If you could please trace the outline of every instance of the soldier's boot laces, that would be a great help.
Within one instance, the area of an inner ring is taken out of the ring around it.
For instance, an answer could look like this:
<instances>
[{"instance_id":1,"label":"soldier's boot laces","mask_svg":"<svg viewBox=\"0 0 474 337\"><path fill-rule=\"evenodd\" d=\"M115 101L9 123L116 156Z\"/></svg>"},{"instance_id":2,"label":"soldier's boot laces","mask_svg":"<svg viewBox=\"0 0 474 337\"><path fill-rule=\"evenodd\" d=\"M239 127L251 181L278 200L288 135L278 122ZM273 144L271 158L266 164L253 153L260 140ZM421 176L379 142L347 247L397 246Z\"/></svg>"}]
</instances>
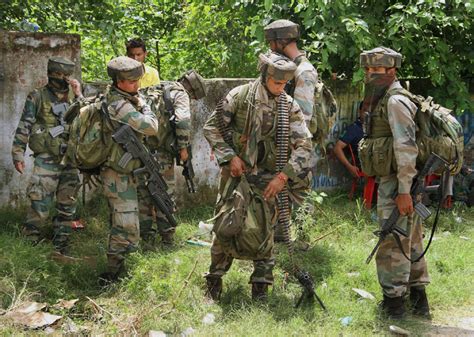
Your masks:
<instances>
[{"instance_id":1,"label":"soldier's boot laces","mask_svg":"<svg viewBox=\"0 0 474 337\"><path fill-rule=\"evenodd\" d=\"M412 313L415 315L422 316L426 318L431 318L429 305L424 285L423 287L413 287L410 289L410 293L409 297L412 308Z\"/></svg>"},{"instance_id":2,"label":"soldier's boot laces","mask_svg":"<svg viewBox=\"0 0 474 337\"><path fill-rule=\"evenodd\" d=\"M252 283L252 299L255 300L259 301L263 301L267 300L268 294L268 284L266 283L260 283L254 282L256 283Z\"/></svg>"},{"instance_id":3,"label":"soldier's boot laces","mask_svg":"<svg viewBox=\"0 0 474 337\"><path fill-rule=\"evenodd\" d=\"M207 277L206 279L207 287L206 296L211 299L215 301L219 301L222 291L222 287L223 281L222 283L222 278L218 277Z\"/></svg>"},{"instance_id":4,"label":"soldier's boot laces","mask_svg":"<svg viewBox=\"0 0 474 337\"><path fill-rule=\"evenodd\" d=\"M384 295L383 297L383 301L381 303L381 308L384 313L388 316L388 318L397 320L403 318L405 314L405 308L402 296L398 297L395 297L391 298Z\"/></svg>"}]
</instances>

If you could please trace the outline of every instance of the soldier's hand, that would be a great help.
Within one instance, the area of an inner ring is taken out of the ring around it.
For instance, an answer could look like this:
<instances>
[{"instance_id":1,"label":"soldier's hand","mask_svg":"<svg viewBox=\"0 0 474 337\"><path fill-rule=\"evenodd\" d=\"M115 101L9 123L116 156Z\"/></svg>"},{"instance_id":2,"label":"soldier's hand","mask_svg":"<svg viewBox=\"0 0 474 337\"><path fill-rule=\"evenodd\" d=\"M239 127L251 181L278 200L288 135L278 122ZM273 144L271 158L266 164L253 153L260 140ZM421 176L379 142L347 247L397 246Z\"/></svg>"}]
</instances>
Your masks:
<instances>
[{"instance_id":1,"label":"soldier's hand","mask_svg":"<svg viewBox=\"0 0 474 337\"><path fill-rule=\"evenodd\" d=\"M288 176L281 172L271 180L268 184L263 193L263 196L265 200L271 199L271 198L275 197L275 195L282 191L288 179Z\"/></svg>"},{"instance_id":2,"label":"soldier's hand","mask_svg":"<svg viewBox=\"0 0 474 337\"><path fill-rule=\"evenodd\" d=\"M395 202L398 208L400 214L403 216L412 214L414 210L412 198L410 194L400 194L395 198Z\"/></svg>"},{"instance_id":3,"label":"soldier's hand","mask_svg":"<svg viewBox=\"0 0 474 337\"><path fill-rule=\"evenodd\" d=\"M230 168L231 176L234 177L239 177L245 172L246 168L245 163L240 157L236 156L232 158L232 159L230 162Z\"/></svg>"},{"instance_id":4,"label":"soldier's hand","mask_svg":"<svg viewBox=\"0 0 474 337\"><path fill-rule=\"evenodd\" d=\"M71 78L65 78L68 83L71 87L73 92L76 97L80 97L82 96L81 85L79 81L75 79Z\"/></svg>"},{"instance_id":5,"label":"soldier's hand","mask_svg":"<svg viewBox=\"0 0 474 337\"><path fill-rule=\"evenodd\" d=\"M14 161L14 166L17 171L21 174L25 173L24 172L25 166L25 162L23 161Z\"/></svg>"},{"instance_id":6,"label":"soldier's hand","mask_svg":"<svg viewBox=\"0 0 474 337\"><path fill-rule=\"evenodd\" d=\"M183 162L183 163L187 161L189 156L187 149L188 148L182 148L179 153L181 162Z\"/></svg>"}]
</instances>

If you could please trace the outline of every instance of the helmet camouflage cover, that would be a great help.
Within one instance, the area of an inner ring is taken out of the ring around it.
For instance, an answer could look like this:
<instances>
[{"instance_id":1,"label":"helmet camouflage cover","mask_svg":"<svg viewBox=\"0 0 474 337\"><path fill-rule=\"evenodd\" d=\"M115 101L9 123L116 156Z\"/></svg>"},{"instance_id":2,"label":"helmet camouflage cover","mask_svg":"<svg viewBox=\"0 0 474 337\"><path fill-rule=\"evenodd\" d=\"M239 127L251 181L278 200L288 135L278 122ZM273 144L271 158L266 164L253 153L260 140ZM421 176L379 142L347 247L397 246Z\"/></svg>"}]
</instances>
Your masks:
<instances>
[{"instance_id":1,"label":"helmet camouflage cover","mask_svg":"<svg viewBox=\"0 0 474 337\"><path fill-rule=\"evenodd\" d=\"M179 81L186 80L190 86L195 98L199 99L206 96L206 88L204 84L204 80L202 76L196 71L194 69L190 69L192 70L189 70L184 74L180 77Z\"/></svg>"},{"instance_id":2,"label":"helmet camouflage cover","mask_svg":"<svg viewBox=\"0 0 474 337\"><path fill-rule=\"evenodd\" d=\"M286 57L276 53L271 52L266 54L259 54L259 63L258 68L263 76L271 76L274 80L281 81L281 80L288 81L294 78L294 73L297 68L296 64Z\"/></svg>"},{"instance_id":3,"label":"helmet camouflage cover","mask_svg":"<svg viewBox=\"0 0 474 337\"><path fill-rule=\"evenodd\" d=\"M47 69L48 73L57 72L61 73L65 75L70 75L74 72L75 63L68 59L61 57L50 57L48 61L48 64Z\"/></svg>"},{"instance_id":4,"label":"helmet camouflage cover","mask_svg":"<svg viewBox=\"0 0 474 337\"><path fill-rule=\"evenodd\" d=\"M281 19L273 22L264 27L264 31L265 39L268 41L284 39L299 39L300 35L300 29L299 25L293 22L288 20Z\"/></svg>"},{"instance_id":5,"label":"helmet camouflage cover","mask_svg":"<svg viewBox=\"0 0 474 337\"><path fill-rule=\"evenodd\" d=\"M144 72L144 67L142 63L126 56L120 56L115 58L108 62L107 67L107 72L110 77L114 80L138 80L143 76Z\"/></svg>"},{"instance_id":6,"label":"helmet camouflage cover","mask_svg":"<svg viewBox=\"0 0 474 337\"><path fill-rule=\"evenodd\" d=\"M371 50L363 51L360 55L360 65L362 68L369 67L385 67L390 68L394 67L399 68L401 65L401 61L402 55L399 53L389 48L383 47L378 47Z\"/></svg>"}]
</instances>

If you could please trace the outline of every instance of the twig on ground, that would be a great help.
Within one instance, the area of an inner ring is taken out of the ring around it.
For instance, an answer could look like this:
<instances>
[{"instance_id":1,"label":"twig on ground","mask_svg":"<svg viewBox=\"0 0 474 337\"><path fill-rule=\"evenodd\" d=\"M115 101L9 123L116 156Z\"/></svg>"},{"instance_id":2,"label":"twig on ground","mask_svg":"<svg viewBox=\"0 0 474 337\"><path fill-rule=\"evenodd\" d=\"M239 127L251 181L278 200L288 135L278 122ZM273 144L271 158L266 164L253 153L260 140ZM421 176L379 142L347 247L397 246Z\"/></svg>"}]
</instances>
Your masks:
<instances>
[{"instance_id":1,"label":"twig on ground","mask_svg":"<svg viewBox=\"0 0 474 337\"><path fill-rule=\"evenodd\" d=\"M320 240L328 236L338 230L342 225L338 225L337 227L330 231L315 239L311 241L311 245Z\"/></svg>"}]
</instances>

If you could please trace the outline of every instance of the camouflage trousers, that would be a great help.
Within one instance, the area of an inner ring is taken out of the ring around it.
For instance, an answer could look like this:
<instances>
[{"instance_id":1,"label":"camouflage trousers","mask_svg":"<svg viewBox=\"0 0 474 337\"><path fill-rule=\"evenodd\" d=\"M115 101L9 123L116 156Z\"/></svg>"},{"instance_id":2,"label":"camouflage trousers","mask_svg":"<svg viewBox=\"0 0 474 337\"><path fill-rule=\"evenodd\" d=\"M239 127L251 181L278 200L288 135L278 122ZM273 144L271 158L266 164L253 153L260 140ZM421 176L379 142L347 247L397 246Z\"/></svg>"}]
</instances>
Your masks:
<instances>
[{"instance_id":1,"label":"camouflage trousers","mask_svg":"<svg viewBox=\"0 0 474 337\"><path fill-rule=\"evenodd\" d=\"M138 183L139 216L140 224L140 238L154 240L157 230L163 241L171 241L175 232L175 227L172 227L162 212L156 209L150 194L143 179L139 178ZM160 165L160 172L168 187L167 192L174 201L175 186L174 163L174 157L170 154L166 152L158 152L154 155ZM155 230L153 225L156 220L157 228Z\"/></svg>"},{"instance_id":2,"label":"camouflage trousers","mask_svg":"<svg viewBox=\"0 0 474 337\"><path fill-rule=\"evenodd\" d=\"M128 174L121 174L110 168L103 168L101 172L101 178L105 195L109 202L111 224L107 254L108 260L108 272L117 273L121 268L125 259L125 255L129 253L137 250L139 242L139 223L138 212L137 189L134 178Z\"/></svg>"},{"instance_id":3,"label":"camouflage trousers","mask_svg":"<svg viewBox=\"0 0 474 337\"><path fill-rule=\"evenodd\" d=\"M62 249L66 247L72 230L72 223L76 211L77 195L80 186L79 173L77 169L59 164L57 159L48 154L40 154L35 157L33 171L27 191L30 203L27 213L27 217L25 225L23 229L23 234L33 240L37 240L40 235L40 230L44 225L56 197L55 207L57 214L53 222L53 228L54 232L53 243L57 249Z\"/></svg>"},{"instance_id":4,"label":"camouflage trousers","mask_svg":"<svg viewBox=\"0 0 474 337\"><path fill-rule=\"evenodd\" d=\"M413 263L406 259L400 249L393 235L391 233L381 244L376 255L376 263L378 278L384 294L389 297L398 297L404 295L409 287L427 285L430 281L427 269L426 261L423 257L420 261ZM414 213L409 216L401 216L396 225L406 230L410 234L406 237L400 236L403 249L410 258L414 260L418 258L423 251L423 225L419 216ZM389 218L392 211L396 206L395 202L392 198L394 193L398 188L398 181L396 175L381 177L378 189L378 199L377 206L378 216L381 220Z\"/></svg>"},{"instance_id":5,"label":"camouflage trousers","mask_svg":"<svg viewBox=\"0 0 474 337\"><path fill-rule=\"evenodd\" d=\"M234 258L224 252L222 245L216 237L214 236L211 248L211 264L209 268L209 272L206 274L206 278L220 278L227 273L233 262ZM265 259L253 260L253 264L254 270L250 277L250 283L262 283L273 284L274 279L272 271L275 265L275 257L274 257L273 248L269 257ZM230 172L228 167L223 167L221 171L221 177L218 190L220 195L224 194L227 181L230 177ZM271 179L272 174L267 176L260 177L255 180L262 185L258 186L252 185L253 188L263 188ZM275 208L274 200L270 208Z\"/></svg>"},{"instance_id":6,"label":"camouflage trousers","mask_svg":"<svg viewBox=\"0 0 474 337\"><path fill-rule=\"evenodd\" d=\"M234 259L232 256L225 254L219 241L214 237L211 249L211 263L208 274L206 274L206 278L220 278L225 275L230 268ZM250 277L250 283L262 283L273 284L274 279L272 271L275 265L275 258L272 253L271 257L267 259L253 261L253 266L254 270Z\"/></svg>"}]
</instances>

